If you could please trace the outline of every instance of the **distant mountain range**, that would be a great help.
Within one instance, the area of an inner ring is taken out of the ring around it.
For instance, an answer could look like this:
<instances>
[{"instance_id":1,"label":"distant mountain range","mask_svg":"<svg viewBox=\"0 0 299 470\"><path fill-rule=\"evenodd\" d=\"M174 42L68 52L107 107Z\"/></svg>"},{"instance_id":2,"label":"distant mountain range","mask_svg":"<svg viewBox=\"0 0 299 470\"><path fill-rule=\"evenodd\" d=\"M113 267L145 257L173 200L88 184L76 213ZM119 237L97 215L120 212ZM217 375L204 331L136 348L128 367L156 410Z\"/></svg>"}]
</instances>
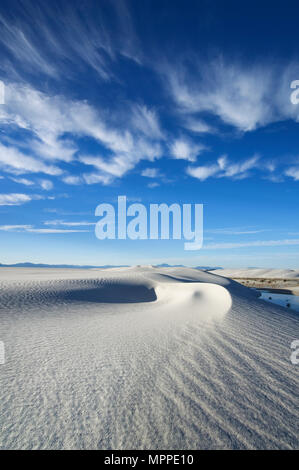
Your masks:
<instances>
[{"instance_id":1,"label":"distant mountain range","mask_svg":"<svg viewBox=\"0 0 299 470\"><path fill-rule=\"evenodd\" d=\"M12 267L33 268L60 268L81 269L102 268L104 269L118 267L130 267L127 265L105 265L101 266L81 265L68 265L64 264L58 265L42 264L38 264L27 262L23 262L25 263L9 264L4 264L0 263L0 268L3 267Z\"/></svg>"},{"instance_id":2,"label":"distant mountain range","mask_svg":"<svg viewBox=\"0 0 299 470\"><path fill-rule=\"evenodd\" d=\"M197 266L193 268L195 269L204 270L211 270L222 269L222 267L218 267L202 266ZM176 265L171 265L164 263L162 264L156 265L153 267L187 267L185 266L180 264Z\"/></svg>"},{"instance_id":3,"label":"distant mountain range","mask_svg":"<svg viewBox=\"0 0 299 470\"><path fill-rule=\"evenodd\" d=\"M162 264L155 265L153 266L157 268L162 267L183 267L185 266L180 264L174 265L170 265L166 263L162 263Z\"/></svg>"},{"instance_id":4,"label":"distant mountain range","mask_svg":"<svg viewBox=\"0 0 299 470\"><path fill-rule=\"evenodd\" d=\"M207 271L211 271L219 269L223 269L222 267L218 267L204 266L198 266L194 269L204 270Z\"/></svg>"},{"instance_id":5,"label":"distant mountain range","mask_svg":"<svg viewBox=\"0 0 299 470\"><path fill-rule=\"evenodd\" d=\"M91 268L105 269L121 267L131 267L128 265L104 265L100 266L84 265L69 265L65 264L55 265L37 263L23 262L25 263L8 264L4 264L0 263L0 267L9 267L32 268L53 268L76 269L93 269ZM220 267L198 266L194 269L204 270L208 270L223 269ZM184 267L184 265L171 265L165 263L156 265L153 267Z\"/></svg>"}]
</instances>

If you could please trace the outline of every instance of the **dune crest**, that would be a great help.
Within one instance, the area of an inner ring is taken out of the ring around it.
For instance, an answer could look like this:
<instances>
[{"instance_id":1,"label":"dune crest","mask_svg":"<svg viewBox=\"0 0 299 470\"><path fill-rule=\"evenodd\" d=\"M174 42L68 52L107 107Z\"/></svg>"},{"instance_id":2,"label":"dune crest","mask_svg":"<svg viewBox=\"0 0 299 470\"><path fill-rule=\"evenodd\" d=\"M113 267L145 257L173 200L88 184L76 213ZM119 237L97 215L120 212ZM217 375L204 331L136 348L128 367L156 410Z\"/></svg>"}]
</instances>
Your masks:
<instances>
[{"instance_id":1,"label":"dune crest","mask_svg":"<svg viewBox=\"0 0 299 470\"><path fill-rule=\"evenodd\" d=\"M200 284L193 282L192 283L162 284L156 287L155 291L157 296L157 302L164 305L168 308L181 311L182 315L186 314L186 309L192 310L197 315L213 318L221 318L231 309L232 301L229 291L225 288L216 284L202 283Z\"/></svg>"}]
</instances>

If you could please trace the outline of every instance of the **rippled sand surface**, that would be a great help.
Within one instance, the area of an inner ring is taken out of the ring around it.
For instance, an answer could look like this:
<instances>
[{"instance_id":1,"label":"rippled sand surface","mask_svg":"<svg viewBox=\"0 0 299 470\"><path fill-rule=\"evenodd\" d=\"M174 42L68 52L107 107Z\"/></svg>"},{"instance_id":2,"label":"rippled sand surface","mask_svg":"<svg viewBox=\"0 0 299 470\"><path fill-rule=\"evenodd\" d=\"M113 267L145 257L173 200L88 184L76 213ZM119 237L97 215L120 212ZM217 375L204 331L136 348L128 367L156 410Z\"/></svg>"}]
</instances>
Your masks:
<instances>
[{"instance_id":1,"label":"rippled sand surface","mask_svg":"<svg viewBox=\"0 0 299 470\"><path fill-rule=\"evenodd\" d=\"M0 449L282 449L298 448L298 366L290 362L290 343L299 337L299 315L260 300L253 291L233 281L217 275L187 268L162 268L141 267L102 270L0 268L0 340L5 342L6 363L0 366Z\"/></svg>"}]
</instances>

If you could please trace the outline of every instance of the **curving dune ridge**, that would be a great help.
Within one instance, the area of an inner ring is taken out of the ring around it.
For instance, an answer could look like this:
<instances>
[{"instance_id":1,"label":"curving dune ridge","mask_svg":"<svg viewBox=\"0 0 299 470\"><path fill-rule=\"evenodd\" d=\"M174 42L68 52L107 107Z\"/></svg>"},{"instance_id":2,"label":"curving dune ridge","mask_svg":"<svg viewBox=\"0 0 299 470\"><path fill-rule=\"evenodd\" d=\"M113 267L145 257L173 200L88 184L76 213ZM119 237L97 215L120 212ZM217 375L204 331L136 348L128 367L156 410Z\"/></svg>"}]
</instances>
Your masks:
<instances>
[{"instance_id":1,"label":"curving dune ridge","mask_svg":"<svg viewBox=\"0 0 299 470\"><path fill-rule=\"evenodd\" d=\"M0 366L0 448L5 449L135 449L273 449L298 447L297 395L298 367L290 362L290 343L298 337L298 314L259 300L254 291L223 277L189 268L164 268L140 267L103 270L15 269L3 267L0 271L0 340L5 341L6 363Z\"/></svg>"}]
</instances>

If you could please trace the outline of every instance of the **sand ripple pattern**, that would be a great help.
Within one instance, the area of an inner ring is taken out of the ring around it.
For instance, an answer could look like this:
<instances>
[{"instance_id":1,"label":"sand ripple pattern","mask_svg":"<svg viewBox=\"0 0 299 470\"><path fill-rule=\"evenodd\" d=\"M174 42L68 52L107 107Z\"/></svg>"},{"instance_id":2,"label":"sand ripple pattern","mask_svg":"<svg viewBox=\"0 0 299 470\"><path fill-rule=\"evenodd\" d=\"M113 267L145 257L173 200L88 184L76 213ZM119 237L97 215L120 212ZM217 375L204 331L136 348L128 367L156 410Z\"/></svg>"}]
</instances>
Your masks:
<instances>
[{"instance_id":1,"label":"sand ripple pattern","mask_svg":"<svg viewBox=\"0 0 299 470\"><path fill-rule=\"evenodd\" d=\"M6 343L6 364L0 366L0 449L6 449L271 449L298 449L298 367L290 362L290 343L298 338L299 328L298 314L259 300L251 290L218 276L184 268L131 268L102 271L77 271L57 273L33 270L22 277L19 273L0 273L0 339Z\"/></svg>"}]
</instances>

